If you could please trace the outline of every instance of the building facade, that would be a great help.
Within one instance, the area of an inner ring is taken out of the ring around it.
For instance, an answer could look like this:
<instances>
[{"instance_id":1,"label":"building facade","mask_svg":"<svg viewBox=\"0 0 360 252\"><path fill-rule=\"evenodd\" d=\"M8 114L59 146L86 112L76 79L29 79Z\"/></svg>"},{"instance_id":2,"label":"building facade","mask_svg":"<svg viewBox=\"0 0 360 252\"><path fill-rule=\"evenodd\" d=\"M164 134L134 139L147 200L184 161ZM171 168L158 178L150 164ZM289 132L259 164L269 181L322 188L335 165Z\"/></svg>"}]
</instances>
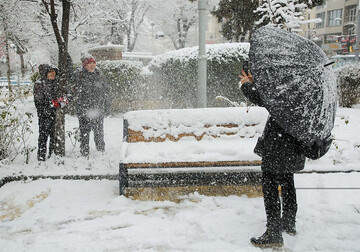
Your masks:
<instances>
[{"instance_id":1,"label":"building facade","mask_svg":"<svg viewBox=\"0 0 360 252\"><path fill-rule=\"evenodd\" d=\"M320 19L322 22L309 24L302 26L303 33L302 35L311 39L319 45L329 56L337 54L353 54L356 41L356 27L358 6L359 0L325 0L323 5L315 7L307 13L307 19Z\"/></svg>"}]
</instances>

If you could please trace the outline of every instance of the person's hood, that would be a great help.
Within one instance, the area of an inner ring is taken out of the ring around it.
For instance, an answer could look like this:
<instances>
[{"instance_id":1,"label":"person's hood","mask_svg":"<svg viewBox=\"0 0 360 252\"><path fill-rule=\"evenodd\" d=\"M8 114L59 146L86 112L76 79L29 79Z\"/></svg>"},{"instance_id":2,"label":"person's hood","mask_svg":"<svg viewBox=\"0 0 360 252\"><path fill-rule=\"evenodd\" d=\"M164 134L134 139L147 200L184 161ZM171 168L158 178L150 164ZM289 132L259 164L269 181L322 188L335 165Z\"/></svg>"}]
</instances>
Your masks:
<instances>
[{"instance_id":1,"label":"person's hood","mask_svg":"<svg viewBox=\"0 0 360 252\"><path fill-rule=\"evenodd\" d=\"M38 70L39 68L39 72L40 78L46 80L47 78L47 74L52 70L54 70L56 74L57 77L58 73L58 69L48 64L41 64L40 66L39 64Z\"/></svg>"}]
</instances>

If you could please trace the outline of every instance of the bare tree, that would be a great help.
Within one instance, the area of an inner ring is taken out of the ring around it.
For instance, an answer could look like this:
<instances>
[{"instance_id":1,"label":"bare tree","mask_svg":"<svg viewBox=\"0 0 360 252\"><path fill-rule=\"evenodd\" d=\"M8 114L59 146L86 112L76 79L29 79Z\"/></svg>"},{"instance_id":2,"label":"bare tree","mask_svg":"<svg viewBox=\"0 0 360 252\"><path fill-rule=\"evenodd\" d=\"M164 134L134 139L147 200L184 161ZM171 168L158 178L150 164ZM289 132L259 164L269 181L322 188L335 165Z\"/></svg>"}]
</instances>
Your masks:
<instances>
[{"instance_id":1,"label":"bare tree","mask_svg":"<svg viewBox=\"0 0 360 252\"><path fill-rule=\"evenodd\" d=\"M190 28L196 23L198 18L197 11L197 3L186 0L162 0L157 2L158 7L154 9L150 16L157 25L160 26L164 33L171 38L173 44L176 49L180 49L185 47L189 31Z\"/></svg>"},{"instance_id":2,"label":"bare tree","mask_svg":"<svg viewBox=\"0 0 360 252\"><path fill-rule=\"evenodd\" d=\"M109 40L113 43L122 43L124 35L126 36L127 50L131 52L134 48L139 34L139 27L143 24L145 16L149 9L151 5L151 1L139 0L107 0L103 1L99 7L102 11L100 18L104 20L106 25L110 26L110 38Z\"/></svg>"},{"instance_id":3,"label":"bare tree","mask_svg":"<svg viewBox=\"0 0 360 252\"><path fill-rule=\"evenodd\" d=\"M7 1L9 2L1 2L0 5L0 12L1 16L0 23L2 28L3 34L3 41L4 45L7 70L8 88L11 93L12 91L11 83L10 79L11 77L10 56L10 52L9 47L10 41L14 41L14 32L13 28L14 26L13 21L15 20L11 14L14 10L17 4L12 1Z\"/></svg>"},{"instance_id":4,"label":"bare tree","mask_svg":"<svg viewBox=\"0 0 360 252\"><path fill-rule=\"evenodd\" d=\"M20 62L21 74L23 78L25 75L25 68L24 55L27 51L27 49L24 45L24 44L20 39L19 37L13 34L11 37L11 39L13 42L16 48L16 52L19 56L20 58Z\"/></svg>"},{"instance_id":5,"label":"bare tree","mask_svg":"<svg viewBox=\"0 0 360 252\"><path fill-rule=\"evenodd\" d=\"M0 11L2 18L2 23L4 35L5 53L6 60L7 72L8 86L9 92L12 92L11 82L10 80L11 76L10 75L11 71L10 64L9 45L9 40L8 25L8 21L7 14L5 9L4 4L0 4Z\"/></svg>"},{"instance_id":6,"label":"bare tree","mask_svg":"<svg viewBox=\"0 0 360 252\"><path fill-rule=\"evenodd\" d=\"M33 38L30 33L29 24L29 14L31 14L31 10L28 9L31 0L9 0L7 1L3 1L0 5L1 18L0 23L4 32L6 38L6 42L14 45L16 49L16 54L19 55L20 61L20 67L23 78L25 74L25 69L24 54L28 52L30 38ZM31 28L35 25L32 23ZM10 62L14 59L10 58ZM32 2L31 5L35 5Z\"/></svg>"}]
</instances>

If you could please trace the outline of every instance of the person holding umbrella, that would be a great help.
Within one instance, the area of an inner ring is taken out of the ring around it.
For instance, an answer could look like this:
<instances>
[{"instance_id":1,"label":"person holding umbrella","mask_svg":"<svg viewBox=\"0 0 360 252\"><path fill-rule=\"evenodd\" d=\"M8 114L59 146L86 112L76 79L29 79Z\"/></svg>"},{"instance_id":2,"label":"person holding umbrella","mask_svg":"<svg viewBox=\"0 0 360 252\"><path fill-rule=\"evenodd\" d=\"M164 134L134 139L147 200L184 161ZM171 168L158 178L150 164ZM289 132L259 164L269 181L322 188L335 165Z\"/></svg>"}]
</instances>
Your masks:
<instances>
[{"instance_id":1,"label":"person holding umbrella","mask_svg":"<svg viewBox=\"0 0 360 252\"><path fill-rule=\"evenodd\" d=\"M299 36L271 26L266 26L256 30L251 41L249 56L253 75L242 70L241 81L241 89L245 96L253 103L266 108L270 114L264 129L263 135L259 138L254 150L255 153L262 157L262 186L267 223L267 228L264 234L257 238L253 237L250 241L254 246L263 247L283 247L282 231L292 235L296 235L296 216L297 210L296 191L294 183L294 173L305 168L305 157L316 159L325 154L331 143L331 132L334 122L336 107L336 80L331 68L327 67L328 60L319 47L312 42ZM281 201L278 187L281 186Z\"/></svg>"}]
</instances>

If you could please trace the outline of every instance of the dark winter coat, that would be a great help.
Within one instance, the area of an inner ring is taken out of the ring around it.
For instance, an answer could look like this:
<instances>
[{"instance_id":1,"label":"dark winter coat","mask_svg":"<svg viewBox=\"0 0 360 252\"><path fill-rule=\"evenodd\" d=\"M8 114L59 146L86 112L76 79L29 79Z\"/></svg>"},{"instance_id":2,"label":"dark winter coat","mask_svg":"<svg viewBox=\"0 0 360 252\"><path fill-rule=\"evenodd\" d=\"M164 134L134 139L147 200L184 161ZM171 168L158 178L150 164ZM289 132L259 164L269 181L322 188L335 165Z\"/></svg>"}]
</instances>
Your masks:
<instances>
[{"instance_id":1,"label":"dark winter coat","mask_svg":"<svg viewBox=\"0 0 360 252\"><path fill-rule=\"evenodd\" d=\"M39 67L40 80L35 82L33 92L34 96L34 100L38 115L43 115L45 116L50 115L55 112L55 108L52 107L52 100L57 99L58 87L58 79L57 77L52 81L47 78L47 74L51 69L57 70L53 68L46 64L44 64Z\"/></svg>"},{"instance_id":2,"label":"dark winter coat","mask_svg":"<svg viewBox=\"0 0 360 252\"><path fill-rule=\"evenodd\" d=\"M272 172L295 172L304 169L305 159L303 144L289 134L284 131L271 116L268 119L262 136L259 138L256 146L254 152L262 157L262 170ZM244 94L251 102L260 106L263 105L259 95L254 85L250 82L246 82L241 87L241 89Z\"/></svg>"},{"instance_id":3,"label":"dark winter coat","mask_svg":"<svg viewBox=\"0 0 360 252\"><path fill-rule=\"evenodd\" d=\"M95 117L103 117L109 115L110 103L110 92L109 85L102 73L96 68L93 73L89 72L84 68L82 70L75 74L75 81L76 111L79 117L85 116L90 118Z\"/></svg>"}]
</instances>

